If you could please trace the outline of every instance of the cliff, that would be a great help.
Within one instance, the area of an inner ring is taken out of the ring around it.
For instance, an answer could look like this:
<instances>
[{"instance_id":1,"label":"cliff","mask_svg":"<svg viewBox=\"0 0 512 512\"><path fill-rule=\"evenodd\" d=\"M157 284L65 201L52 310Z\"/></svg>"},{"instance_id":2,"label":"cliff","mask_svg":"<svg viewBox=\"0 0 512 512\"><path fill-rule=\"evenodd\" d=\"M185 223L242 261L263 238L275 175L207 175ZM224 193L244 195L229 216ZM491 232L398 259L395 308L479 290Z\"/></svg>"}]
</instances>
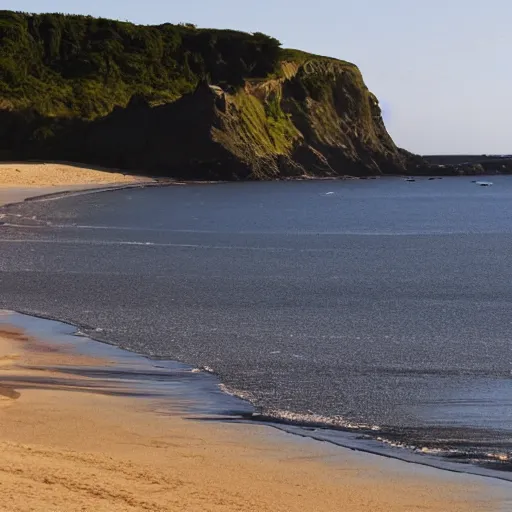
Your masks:
<instances>
[{"instance_id":1,"label":"cliff","mask_svg":"<svg viewBox=\"0 0 512 512\"><path fill-rule=\"evenodd\" d=\"M396 174L427 172L433 170L422 159L396 147L385 128L377 98L366 88L359 69L351 63L292 50L282 50L277 40L262 34L248 34L234 31L204 30L188 25L165 25L149 27L87 17L56 15L31 15L0 11L0 158L45 158L76 161L187 179L276 179L285 177Z\"/></svg>"},{"instance_id":2,"label":"cliff","mask_svg":"<svg viewBox=\"0 0 512 512\"><path fill-rule=\"evenodd\" d=\"M134 170L143 169L152 174L194 179L274 179L284 177L358 175L406 172L407 158L394 144L385 130L376 98L364 87L360 73L355 66L339 62L310 59L299 65L284 61L281 68L289 75L263 80L247 80L241 87L231 87L228 91L201 81L194 91L171 103L152 107L142 98L136 96L126 108L117 108L109 115L96 120L70 123L42 141L25 149L25 154L35 157L58 158Z\"/></svg>"}]
</instances>

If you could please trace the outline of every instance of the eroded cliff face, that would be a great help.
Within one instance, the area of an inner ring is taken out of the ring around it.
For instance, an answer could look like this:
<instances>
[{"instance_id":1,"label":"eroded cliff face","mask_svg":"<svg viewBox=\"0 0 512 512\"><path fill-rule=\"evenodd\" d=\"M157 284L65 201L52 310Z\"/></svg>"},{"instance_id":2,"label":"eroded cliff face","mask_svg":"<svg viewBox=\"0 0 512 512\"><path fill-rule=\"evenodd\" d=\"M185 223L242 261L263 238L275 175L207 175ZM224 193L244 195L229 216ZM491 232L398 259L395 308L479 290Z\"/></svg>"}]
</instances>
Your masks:
<instances>
[{"instance_id":1,"label":"eroded cliff face","mask_svg":"<svg viewBox=\"0 0 512 512\"><path fill-rule=\"evenodd\" d=\"M328 174L363 174L398 173L405 172L407 164L405 156L395 145L385 128L377 98L367 89L360 72L356 66L334 61L308 61L298 69L296 75L283 84L284 96L283 109L290 114L294 124L300 128L304 137L304 141L297 155L299 160L305 157L309 167ZM319 162L315 163L308 155L323 155Z\"/></svg>"},{"instance_id":2,"label":"eroded cliff face","mask_svg":"<svg viewBox=\"0 0 512 512\"><path fill-rule=\"evenodd\" d=\"M464 174L486 172L512 172L501 161L439 165L397 148L385 129L377 99L368 90L357 67L347 62L283 48L275 38L257 32L252 34L229 30L203 29L190 25L138 26L128 22L57 14L28 14L0 10L0 159L38 159L71 160L184 179L277 179L291 177L396 174ZM200 81L209 76L211 84Z\"/></svg>"},{"instance_id":3,"label":"eroded cliff face","mask_svg":"<svg viewBox=\"0 0 512 512\"><path fill-rule=\"evenodd\" d=\"M303 167L305 174L332 176L347 174L358 175L389 173L405 173L408 164L407 157L394 144L384 125L377 99L367 88L358 68L351 64L329 59L307 60L296 68L294 73L290 72L291 62L287 65L288 71L276 90L265 97L258 93L261 87L247 91L260 99L264 105L273 105L278 100L280 110L293 126L298 134L290 154L293 161ZM278 107L267 109L270 114L268 122L273 124L272 113L276 111Z\"/></svg>"},{"instance_id":4,"label":"eroded cliff face","mask_svg":"<svg viewBox=\"0 0 512 512\"><path fill-rule=\"evenodd\" d=\"M31 156L73 160L166 176L195 179L277 179L290 177L395 174L406 173L412 161L410 156L396 147L385 128L377 99L366 87L358 68L351 64L329 59L312 59L301 63L283 62L280 76L263 80L249 80L241 87L225 90L202 81L195 91L170 104L153 107L135 99L124 109L119 108L106 117L93 121L80 121L56 130L54 135L30 148Z\"/></svg>"}]
</instances>

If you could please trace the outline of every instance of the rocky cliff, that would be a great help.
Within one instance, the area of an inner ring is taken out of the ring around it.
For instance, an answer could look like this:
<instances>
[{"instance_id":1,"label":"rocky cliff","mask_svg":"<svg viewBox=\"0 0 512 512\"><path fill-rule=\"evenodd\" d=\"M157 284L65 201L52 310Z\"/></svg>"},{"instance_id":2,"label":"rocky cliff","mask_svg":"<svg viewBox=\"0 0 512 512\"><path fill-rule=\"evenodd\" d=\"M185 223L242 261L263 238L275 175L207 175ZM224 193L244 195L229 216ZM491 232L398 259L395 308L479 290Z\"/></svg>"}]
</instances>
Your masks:
<instances>
[{"instance_id":1,"label":"rocky cliff","mask_svg":"<svg viewBox=\"0 0 512 512\"><path fill-rule=\"evenodd\" d=\"M0 15L0 158L46 158L96 164L164 176L193 179L276 179L289 177L397 174L430 172L434 169L420 158L396 147L384 126L377 98L368 90L357 67L347 62L280 48L279 41L262 34L246 34L232 31L200 30L192 26L163 25L158 27L144 27L107 20L63 15L26 15L4 11Z\"/></svg>"},{"instance_id":2,"label":"rocky cliff","mask_svg":"<svg viewBox=\"0 0 512 512\"><path fill-rule=\"evenodd\" d=\"M365 87L359 70L353 65L333 60L310 59L300 64L283 61L281 77L257 80L246 80L243 85L226 89L203 81L199 83L195 90L174 102L152 107L142 98L135 96L126 108L117 108L109 115L96 120L70 123L42 141L24 149L32 157L58 158L134 170L144 170L152 174L195 179L273 179L285 177L359 175L406 172L412 158L395 146L385 129L377 100Z\"/></svg>"}]
</instances>

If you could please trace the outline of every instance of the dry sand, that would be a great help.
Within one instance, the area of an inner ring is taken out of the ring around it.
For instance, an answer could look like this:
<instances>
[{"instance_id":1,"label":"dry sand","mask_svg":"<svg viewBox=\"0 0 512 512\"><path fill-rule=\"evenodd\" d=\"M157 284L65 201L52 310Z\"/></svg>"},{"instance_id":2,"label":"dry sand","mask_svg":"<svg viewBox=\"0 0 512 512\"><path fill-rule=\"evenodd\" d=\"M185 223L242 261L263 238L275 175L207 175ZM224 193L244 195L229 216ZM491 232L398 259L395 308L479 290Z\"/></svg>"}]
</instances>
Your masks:
<instances>
[{"instance_id":1,"label":"dry sand","mask_svg":"<svg viewBox=\"0 0 512 512\"><path fill-rule=\"evenodd\" d=\"M118 172L78 165L59 163L43 163L12 162L8 163L0 163L0 187L40 187L78 185L89 185L122 184L149 180L133 175L128 175Z\"/></svg>"},{"instance_id":2,"label":"dry sand","mask_svg":"<svg viewBox=\"0 0 512 512\"><path fill-rule=\"evenodd\" d=\"M154 400L112 395L109 383L62 373L55 365L96 365L109 363L71 353L67 347L48 345L0 322L0 511L190 511L305 512L310 511L363 512L462 512L508 510L499 500L503 488L489 480L451 474L369 455L364 455L282 433L267 427L205 422L185 418L177 412L161 414L162 404Z\"/></svg>"}]
</instances>

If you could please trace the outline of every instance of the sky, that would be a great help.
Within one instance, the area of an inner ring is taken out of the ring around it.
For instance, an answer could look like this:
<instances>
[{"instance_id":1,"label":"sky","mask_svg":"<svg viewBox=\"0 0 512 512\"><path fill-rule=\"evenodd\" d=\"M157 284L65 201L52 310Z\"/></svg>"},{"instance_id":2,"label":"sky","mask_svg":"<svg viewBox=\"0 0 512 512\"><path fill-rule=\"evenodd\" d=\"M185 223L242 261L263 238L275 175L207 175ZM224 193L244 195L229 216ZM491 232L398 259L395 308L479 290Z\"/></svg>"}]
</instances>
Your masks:
<instances>
[{"instance_id":1,"label":"sky","mask_svg":"<svg viewBox=\"0 0 512 512\"><path fill-rule=\"evenodd\" d=\"M398 145L419 154L497 154L512 153L512 70L510 54L512 49L512 2L507 0L260 0L256 3L231 0L189 0L181 2L160 0L0 0L0 8L31 12L57 12L87 14L147 24L190 22L200 27L230 28L251 32L260 31L276 37L285 46L351 61L359 66L368 86L379 98L388 130Z\"/></svg>"}]
</instances>

